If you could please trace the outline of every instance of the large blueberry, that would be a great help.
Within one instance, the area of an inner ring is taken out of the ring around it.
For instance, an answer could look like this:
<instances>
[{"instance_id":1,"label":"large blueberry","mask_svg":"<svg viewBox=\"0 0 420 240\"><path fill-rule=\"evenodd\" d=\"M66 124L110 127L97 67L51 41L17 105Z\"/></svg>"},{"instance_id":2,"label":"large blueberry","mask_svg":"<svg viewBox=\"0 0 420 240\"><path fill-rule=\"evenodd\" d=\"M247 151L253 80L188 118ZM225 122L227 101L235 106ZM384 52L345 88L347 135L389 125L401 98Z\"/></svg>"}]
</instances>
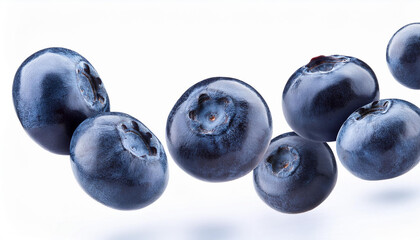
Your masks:
<instances>
[{"instance_id":1,"label":"large blueberry","mask_svg":"<svg viewBox=\"0 0 420 240\"><path fill-rule=\"evenodd\" d=\"M353 111L366 104L375 100L379 99L379 86L375 75L369 66L357 58L338 55L331 56L321 56L314 58L306 65L297 70L289 79L283 91L283 112L287 121L290 126L296 133L305 138L316 141L335 141L338 132L342 124Z\"/></svg>"},{"instance_id":2,"label":"large blueberry","mask_svg":"<svg viewBox=\"0 0 420 240\"><path fill-rule=\"evenodd\" d=\"M215 182L232 180L243 176L256 167L268 146L272 133L272 125L271 114L267 105L258 92L246 83L236 79L224 77L216 77L201 81L190 88L181 96L169 114L166 130L168 149L176 163L184 170L190 174L200 179Z\"/></svg>"},{"instance_id":3,"label":"large blueberry","mask_svg":"<svg viewBox=\"0 0 420 240\"><path fill-rule=\"evenodd\" d=\"M301 213L312 209L319 205L328 197L335 185L337 178L337 171L336 162L333 154L327 143L316 142L305 139L293 132L280 135L272 140L263 159L254 171L254 185L257 192L261 199L271 207L281 212L288 213Z\"/></svg>"},{"instance_id":4,"label":"large blueberry","mask_svg":"<svg viewBox=\"0 0 420 240\"><path fill-rule=\"evenodd\" d=\"M379 180L393 178L401 175L413 168L420 160L420 110L414 105L406 101L397 99L383 99L385 100L375 101L362 107L349 116L341 128L338 135L336 146L338 156L344 166L357 177L368 180Z\"/></svg>"},{"instance_id":5,"label":"large blueberry","mask_svg":"<svg viewBox=\"0 0 420 240\"><path fill-rule=\"evenodd\" d=\"M110 207L125 210L137 209L147 206L159 198L164 191L168 181L167 158L163 147L156 136L138 120L126 114L113 112L104 113L88 119L81 123L74 133L70 147L71 164L75 177L84 190L92 197L98 201Z\"/></svg>"},{"instance_id":6,"label":"large blueberry","mask_svg":"<svg viewBox=\"0 0 420 240\"><path fill-rule=\"evenodd\" d=\"M420 23L411 23L398 30L392 37L389 42L387 47L386 58L390 71L396 80L407 87L414 89L420 89Z\"/></svg>"},{"instance_id":7,"label":"large blueberry","mask_svg":"<svg viewBox=\"0 0 420 240\"><path fill-rule=\"evenodd\" d=\"M15 109L19 119L23 127L30 136L39 144L46 149L54 153L61 154L69 154L69 146L72 134L78 125L85 119L110 109L108 96L103 84L98 74L91 64L83 57L77 53L71 50L62 48L48 48L37 52L25 60L18 69L13 82L13 97Z\"/></svg>"}]
</instances>

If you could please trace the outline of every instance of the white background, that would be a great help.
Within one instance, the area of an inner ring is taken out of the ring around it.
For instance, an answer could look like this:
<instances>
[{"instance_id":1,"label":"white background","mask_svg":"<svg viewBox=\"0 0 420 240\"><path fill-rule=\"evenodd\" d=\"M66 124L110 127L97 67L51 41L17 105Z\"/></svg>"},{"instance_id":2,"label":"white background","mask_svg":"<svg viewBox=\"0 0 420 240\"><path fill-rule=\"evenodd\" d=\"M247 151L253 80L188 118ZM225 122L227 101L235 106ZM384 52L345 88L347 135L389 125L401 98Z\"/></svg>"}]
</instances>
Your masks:
<instances>
[{"instance_id":1,"label":"white background","mask_svg":"<svg viewBox=\"0 0 420 240\"><path fill-rule=\"evenodd\" d=\"M209 183L194 179L185 173L168 157L170 180L165 193L153 205L137 211L120 211L108 208L90 198L79 186L73 176L68 156L55 155L44 150L31 140L21 126L14 110L11 91L14 75L21 62L34 52L47 47L66 47L78 52L89 60L100 74L110 97L111 109L133 115L149 127L166 146L165 131L167 115L176 101L187 88L206 77L225 76L238 78L255 87L264 97L272 111L274 130L273 137L290 130L284 119L281 108L281 97L284 85L293 72L317 55L341 54L357 57L369 64L376 73L380 84L381 98L403 98L420 106L419 92L403 87L393 79L387 67L385 58L386 46L393 33L406 24L420 20L420 1L176 1L0 1L0 239L86 239L119 240L186 239L190 240L303 239L418 239L420 234L420 166L396 179L373 182L360 180L350 174L338 162L338 181L330 197L317 208L309 212L296 215L284 214L271 209L260 200L254 189L251 174L237 180L225 183ZM335 143L330 143L331 148L335 151Z\"/></svg>"}]
</instances>

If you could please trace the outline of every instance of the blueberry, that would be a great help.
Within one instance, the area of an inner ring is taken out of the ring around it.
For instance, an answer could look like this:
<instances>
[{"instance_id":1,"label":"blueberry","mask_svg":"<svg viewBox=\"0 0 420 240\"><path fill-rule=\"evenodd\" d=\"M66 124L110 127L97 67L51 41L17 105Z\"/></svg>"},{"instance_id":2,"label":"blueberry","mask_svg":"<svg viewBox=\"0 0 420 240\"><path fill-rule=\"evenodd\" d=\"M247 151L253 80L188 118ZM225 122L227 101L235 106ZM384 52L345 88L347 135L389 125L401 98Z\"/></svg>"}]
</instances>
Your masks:
<instances>
[{"instance_id":1,"label":"blueberry","mask_svg":"<svg viewBox=\"0 0 420 240\"><path fill-rule=\"evenodd\" d=\"M311 210L319 205L329 196L335 185L337 178L337 168L335 159L333 154L327 143L316 142L305 139L293 132L280 135L272 140L263 159L254 171L254 185L257 192L261 199L271 207L281 212L288 213L299 213Z\"/></svg>"},{"instance_id":2,"label":"blueberry","mask_svg":"<svg viewBox=\"0 0 420 240\"><path fill-rule=\"evenodd\" d=\"M414 89L420 89L420 23L411 23L401 28L393 35L388 44L387 49L386 58L390 71L396 80L407 87Z\"/></svg>"},{"instance_id":3,"label":"blueberry","mask_svg":"<svg viewBox=\"0 0 420 240\"><path fill-rule=\"evenodd\" d=\"M272 123L271 114L267 105L259 93L249 85L237 79L224 77L216 77L204 80L194 85L185 92L175 104L168 117L166 131L168 149L176 163L186 172L199 179L216 182L233 180L246 174L256 167L268 146L272 133Z\"/></svg>"},{"instance_id":4,"label":"blueberry","mask_svg":"<svg viewBox=\"0 0 420 240\"><path fill-rule=\"evenodd\" d=\"M356 58L352 57L337 55L331 56L321 56L314 58L306 65L297 70L289 79L283 91L283 112L287 121L290 126L296 133L305 138L316 141L335 141L338 132L342 124L353 111L362 106L368 103L379 99L379 87L375 74L367 64Z\"/></svg>"},{"instance_id":5,"label":"blueberry","mask_svg":"<svg viewBox=\"0 0 420 240\"><path fill-rule=\"evenodd\" d=\"M78 125L85 119L110 109L108 96L103 84L98 74L91 64L83 57L77 53L71 50L62 48L49 48L37 52L26 59L18 69L13 82L13 99L16 112L23 127L30 136L39 144L46 149L54 153L61 154L69 154L69 146L72 134Z\"/></svg>"},{"instance_id":6,"label":"blueberry","mask_svg":"<svg viewBox=\"0 0 420 240\"><path fill-rule=\"evenodd\" d=\"M401 175L413 168L420 161L420 110L414 105L406 101L397 99L383 99L385 100L375 101L362 107L349 116L341 128L338 135L336 146L338 157L342 163L351 173L360 178L368 180L382 180L396 177Z\"/></svg>"},{"instance_id":7,"label":"blueberry","mask_svg":"<svg viewBox=\"0 0 420 240\"><path fill-rule=\"evenodd\" d=\"M97 115L82 122L76 130L72 138L70 148L71 164L75 177L83 189L92 197L98 201L112 208L126 210L137 209L147 206L159 198L165 189L168 181L167 159L163 146L154 134L138 120L124 113L109 112Z\"/></svg>"}]
</instances>

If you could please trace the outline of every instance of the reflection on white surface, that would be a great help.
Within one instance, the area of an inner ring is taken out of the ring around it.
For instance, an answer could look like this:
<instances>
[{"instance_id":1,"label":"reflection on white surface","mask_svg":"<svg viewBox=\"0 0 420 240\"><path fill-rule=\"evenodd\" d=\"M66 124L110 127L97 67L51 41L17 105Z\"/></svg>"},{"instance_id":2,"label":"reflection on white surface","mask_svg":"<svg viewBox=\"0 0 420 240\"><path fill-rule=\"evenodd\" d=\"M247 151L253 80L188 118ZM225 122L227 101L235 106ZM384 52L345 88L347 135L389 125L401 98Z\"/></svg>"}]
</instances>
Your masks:
<instances>
[{"instance_id":1,"label":"reflection on white surface","mask_svg":"<svg viewBox=\"0 0 420 240\"><path fill-rule=\"evenodd\" d=\"M182 235L182 239L201 240L212 240L216 239L220 240L235 239L239 239L237 230L231 224L221 223L204 222L200 222L201 225L193 226L185 228L181 228L178 226L149 226L153 228L145 228L112 234L110 238L104 238L107 240L135 240L140 239L144 240L161 239L169 239L180 238Z\"/></svg>"},{"instance_id":2,"label":"reflection on white surface","mask_svg":"<svg viewBox=\"0 0 420 240\"><path fill-rule=\"evenodd\" d=\"M189 224L181 223L183 224L149 224L145 226L141 226L137 229L117 229L104 239L109 240L127 240L142 239L146 240L153 239L171 239L206 240L224 240L233 239L242 240L263 238L264 239L276 239L280 236L287 239L307 239L308 236L312 236L312 239L328 239L328 232L324 225L325 221L316 217L295 217L280 219L267 216L263 218L259 217L250 221L226 220L209 220L201 219Z\"/></svg>"},{"instance_id":3,"label":"reflection on white surface","mask_svg":"<svg viewBox=\"0 0 420 240\"><path fill-rule=\"evenodd\" d=\"M399 204L406 204L412 201L419 201L420 192L418 188L408 188L405 186L400 186L399 188L389 189L383 189L374 193L370 196L371 204L378 204L389 205L390 208L394 205Z\"/></svg>"}]
</instances>

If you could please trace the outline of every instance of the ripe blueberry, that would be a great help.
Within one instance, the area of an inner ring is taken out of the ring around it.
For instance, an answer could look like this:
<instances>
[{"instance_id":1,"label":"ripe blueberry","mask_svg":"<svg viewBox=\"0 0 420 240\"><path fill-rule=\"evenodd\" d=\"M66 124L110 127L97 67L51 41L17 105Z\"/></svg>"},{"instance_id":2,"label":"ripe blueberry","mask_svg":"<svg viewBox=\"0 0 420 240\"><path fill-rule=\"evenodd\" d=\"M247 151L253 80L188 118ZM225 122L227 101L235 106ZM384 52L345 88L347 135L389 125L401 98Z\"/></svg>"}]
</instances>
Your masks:
<instances>
[{"instance_id":1,"label":"ripe blueberry","mask_svg":"<svg viewBox=\"0 0 420 240\"><path fill-rule=\"evenodd\" d=\"M377 80L375 74L367 64L353 57L337 55L331 56L321 56L314 58L306 65L297 70L289 79L283 91L283 112L287 121L290 126L296 133L305 138L316 141L335 141L338 132L342 124L353 111L362 106L379 98L379 89Z\"/></svg>"},{"instance_id":2,"label":"ripe blueberry","mask_svg":"<svg viewBox=\"0 0 420 240\"><path fill-rule=\"evenodd\" d=\"M13 88L13 97L15 109L19 119L23 127L30 136L39 144L46 149L54 153L61 154L69 154L69 146L72 134L78 125L85 119L101 112L109 111L110 106L108 96L101 80L98 74L91 64L83 57L74 51L62 48L48 48L37 52L26 59L18 69L14 79Z\"/></svg>"},{"instance_id":3,"label":"ripe blueberry","mask_svg":"<svg viewBox=\"0 0 420 240\"><path fill-rule=\"evenodd\" d=\"M249 85L239 80L225 77L217 77L204 80L194 85L183 94L170 112L167 122L166 132L168 149L176 163L184 170L193 176L203 180L218 182L232 180L243 176L256 167L268 146L272 133L272 125L271 114L267 105L259 93Z\"/></svg>"},{"instance_id":4,"label":"ripe blueberry","mask_svg":"<svg viewBox=\"0 0 420 240\"><path fill-rule=\"evenodd\" d=\"M385 100L375 101L360 108L352 114L348 118L340 129L337 139L336 147L338 156L342 163L351 173L360 178L367 180L379 180L393 178L401 175L413 168L420 160L420 110L414 105L406 101L397 99L383 99Z\"/></svg>"},{"instance_id":5,"label":"ripe blueberry","mask_svg":"<svg viewBox=\"0 0 420 240\"><path fill-rule=\"evenodd\" d=\"M263 159L254 171L254 185L257 192L261 199L271 207L281 212L288 213L299 213L311 210L323 202L331 192L335 185L337 177L337 171L336 162L333 154L327 143L316 142L305 139L293 132L280 135L272 140Z\"/></svg>"},{"instance_id":6,"label":"ripe blueberry","mask_svg":"<svg viewBox=\"0 0 420 240\"><path fill-rule=\"evenodd\" d=\"M147 206L159 198L165 189L168 181L167 159L163 146L154 134L138 120L126 114L113 112L97 115L82 122L76 130L72 138L70 148L71 164L75 177L83 189L92 197L98 201L110 207L125 210L137 209Z\"/></svg>"},{"instance_id":7,"label":"ripe blueberry","mask_svg":"<svg viewBox=\"0 0 420 240\"><path fill-rule=\"evenodd\" d=\"M393 35L388 44L387 49L386 58L390 71L396 80L407 87L414 89L420 89L420 23L411 23L401 28Z\"/></svg>"}]
</instances>

